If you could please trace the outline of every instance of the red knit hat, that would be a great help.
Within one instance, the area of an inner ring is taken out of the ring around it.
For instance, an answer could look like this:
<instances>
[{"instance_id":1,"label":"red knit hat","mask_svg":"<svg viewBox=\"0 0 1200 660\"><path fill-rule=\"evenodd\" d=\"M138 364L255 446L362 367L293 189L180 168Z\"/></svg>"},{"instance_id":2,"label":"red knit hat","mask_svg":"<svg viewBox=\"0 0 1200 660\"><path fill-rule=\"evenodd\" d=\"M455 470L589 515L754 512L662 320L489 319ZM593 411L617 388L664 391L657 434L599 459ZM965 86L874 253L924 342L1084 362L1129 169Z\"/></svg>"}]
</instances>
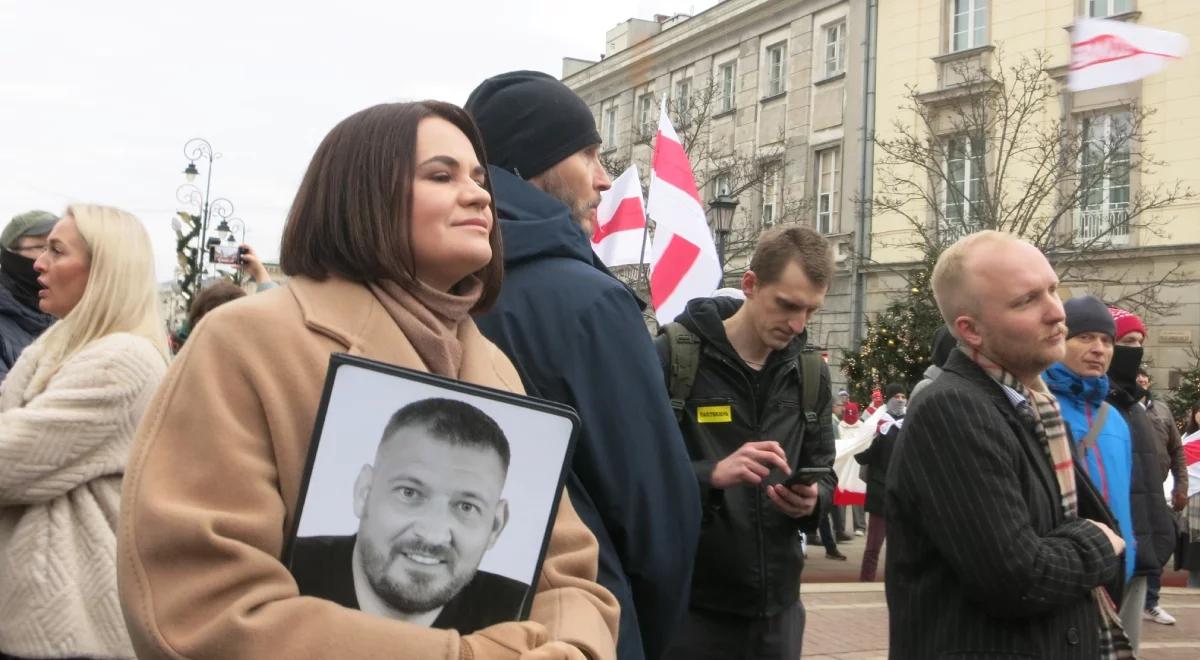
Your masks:
<instances>
[{"instance_id":1,"label":"red knit hat","mask_svg":"<svg viewBox=\"0 0 1200 660\"><path fill-rule=\"evenodd\" d=\"M847 402L845 405L842 418L845 423L852 425L858 422L860 414L860 408L858 404L853 402Z\"/></svg>"},{"instance_id":2,"label":"red knit hat","mask_svg":"<svg viewBox=\"0 0 1200 660\"><path fill-rule=\"evenodd\" d=\"M1132 332L1140 332L1144 338L1147 334L1147 330L1142 320L1134 313L1114 307L1109 307L1109 311L1113 318L1116 328L1114 339L1118 340Z\"/></svg>"}]
</instances>

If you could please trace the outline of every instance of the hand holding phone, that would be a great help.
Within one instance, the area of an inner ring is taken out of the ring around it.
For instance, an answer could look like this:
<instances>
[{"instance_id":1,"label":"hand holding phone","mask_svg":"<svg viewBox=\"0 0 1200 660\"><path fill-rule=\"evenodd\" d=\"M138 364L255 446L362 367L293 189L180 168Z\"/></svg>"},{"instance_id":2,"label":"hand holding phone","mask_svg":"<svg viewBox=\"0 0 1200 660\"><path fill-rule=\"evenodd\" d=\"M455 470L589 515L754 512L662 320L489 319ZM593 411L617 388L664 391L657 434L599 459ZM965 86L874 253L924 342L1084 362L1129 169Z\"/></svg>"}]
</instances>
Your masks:
<instances>
[{"instance_id":1,"label":"hand holding phone","mask_svg":"<svg viewBox=\"0 0 1200 660\"><path fill-rule=\"evenodd\" d=\"M786 488L796 484L811 485L816 483L826 476L833 473L832 467L807 467L794 470L782 483Z\"/></svg>"}]
</instances>

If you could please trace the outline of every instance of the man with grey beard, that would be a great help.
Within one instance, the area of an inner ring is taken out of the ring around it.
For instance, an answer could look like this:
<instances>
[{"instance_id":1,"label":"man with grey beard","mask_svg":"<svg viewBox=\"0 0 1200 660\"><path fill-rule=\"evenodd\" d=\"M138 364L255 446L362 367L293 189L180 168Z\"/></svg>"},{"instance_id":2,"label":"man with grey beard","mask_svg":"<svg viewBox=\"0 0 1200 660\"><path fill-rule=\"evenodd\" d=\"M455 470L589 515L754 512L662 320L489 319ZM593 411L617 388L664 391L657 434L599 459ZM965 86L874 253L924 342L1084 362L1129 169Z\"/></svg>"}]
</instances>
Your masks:
<instances>
[{"instance_id":1,"label":"man with grey beard","mask_svg":"<svg viewBox=\"0 0 1200 660\"><path fill-rule=\"evenodd\" d=\"M392 416L385 429L373 464L363 466L354 485L353 505L360 522L357 535L298 538L291 563L301 594L314 596L377 615L438 628L452 628L465 635L496 623L519 619L528 584L477 569L484 555L495 543L509 520L508 502L502 498L510 457L509 444L501 429L484 412L462 401L432 398L406 405Z\"/></svg>"}]
</instances>

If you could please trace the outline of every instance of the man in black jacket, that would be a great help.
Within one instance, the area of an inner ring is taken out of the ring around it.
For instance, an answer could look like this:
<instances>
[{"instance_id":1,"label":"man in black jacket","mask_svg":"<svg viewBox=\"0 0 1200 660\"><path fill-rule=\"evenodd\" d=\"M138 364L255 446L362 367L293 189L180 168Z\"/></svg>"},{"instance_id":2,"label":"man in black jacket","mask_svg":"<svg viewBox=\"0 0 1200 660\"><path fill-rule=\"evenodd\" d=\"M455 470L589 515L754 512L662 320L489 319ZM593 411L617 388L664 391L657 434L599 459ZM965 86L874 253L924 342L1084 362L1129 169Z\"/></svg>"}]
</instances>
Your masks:
<instances>
[{"instance_id":1,"label":"man in black jacket","mask_svg":"<svg viewBox=\"0 0 1200 660\"><path fill-rule=\"evenodd\" d=\"M464 401L429 397L405 405L391 416L382 434L373 462L362 467L353 485L352 502L359 524L356 535L298 538L292 550L290 565L302 595L319 597L369 613L421 625L457 630L464 635L498 623L519 619L530 593L527 583L478 569L481 562L506 527L511 512L503 493L511 457L511 447L504 432L488 414Z\"/></svg>"},{"instance_id":2,"label":"man in black jacket","mask_svg":"<svg viewBox=\"0 0 1200 660\"><path fill-rule=\"evenodd\" d=\"M55 321L54 317L41 311L38 305L38 292L41 288L37 281L39 275L33 268L34 262L46 247L46 237L59 218L46 211L31 211L14 217L0 234L0 382L4 379L24 348L34 340Z\"/></svg>"},{"instance_id":3,"label":"man in black jacket","mask_svg":"<svg viewBox=\"0 0 1200 660\"><path fill-rule=\"evenodd\" d=\"M657 367L654 351L635 294L611 275L593 253L590 242L601 192L611 184L598 159L600 140L591 111L570 89L547 74L519 71L491 77L473 91L465 107L479 125L486 148L505 255L505 282L500 297L489 313L477 319L480 330L513 360L529 395L571 405L583 421L566 488L574 506L600 544L599 582L615 594L621 607L618 653L620 660L657 660L684 613L701 516L698 491Z\"/></svg>"},{"instance_id":4,"label":"man in black jacket","mask_svg":"<svg viewBox=\"0 0 1200 660\"><path fill-rule=\"evenodd\" d=\"M822 362L814 411L803 410L801 352L806 343L805 324L825 298L833 269L830 246L818 233L806 228L792 227L763 233L742 282L745 302L725 297L692 300L677 321L701 342L695 379L679 420L702 496L704 515L687 620L666 655L673 660L742 659L796 660L801 654L805 616L797 593L803 563L798 530L815 526L820 513L828 509L836 481L832 471L815 483L787 486L780 482L795 469L829 467L834 459L830 383L827 369ZM671 347L666 333L656 340L664 367L670 364Z\"/></svg>"},{"instance_id":5,"label":"man in black jacket","mask_svg":"<svg viewBox=\"0 0 1200 660\"><path fill-rule=\"evenodd\" d=\"M1120 637L1113 629L1116 613L1097 587L1104 585L1119 600L1123 542L1102 499L1073 462L1058 406L1040 379L1040 372L1065 356L1065 315L1057 291L1057 275L1037 248L1006 234L986 230L961 239L939 257L931 282L943 318L959 342L940 375L912 404L894 451L887 480L888 549L885 576L890 625L890 657L899 659L1032 657L1100 659L1107 640Z\"/></svg>"},{"instance_id":6,"label":"man in black jacket","mask_svg":"<svg viewBox=\"0 0 1200 660\"><path fill-rule=\"evenodd\" d=\"M1147 394L1136 381L1143 354L1145 328L1140 318L1128 311L1109 307L1116 327L1113 357L1107 373L1111 384L1108 400L1121 414L1129 427L1133 462L1130 484L1130 500L1134 537L1137 542L1133 577L1127 586L1121 612L1123 625L1136 649L1140 638L1142 617L1147 605L1150 578L1157 577L1173 552L1175 544L1175 526L1164 496L1156 446L1159 442L1153 421L1141 403ZM1157 608L1157 588L1154 604Z\"/></svg>"}]
</instances>

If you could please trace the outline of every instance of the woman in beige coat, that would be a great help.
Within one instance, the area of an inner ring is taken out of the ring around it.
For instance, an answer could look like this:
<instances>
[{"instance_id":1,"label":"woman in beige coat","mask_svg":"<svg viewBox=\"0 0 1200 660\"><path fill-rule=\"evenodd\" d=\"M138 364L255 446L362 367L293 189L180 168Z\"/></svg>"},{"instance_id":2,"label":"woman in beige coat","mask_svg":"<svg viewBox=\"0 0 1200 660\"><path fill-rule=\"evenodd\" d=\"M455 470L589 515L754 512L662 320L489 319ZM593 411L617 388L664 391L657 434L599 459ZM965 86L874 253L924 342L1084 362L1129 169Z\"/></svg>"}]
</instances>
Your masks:
<instances>
[{"instance_id":1,"label":"woman in beige coat","mask_svg":"<svg viewBox=\"0 0 1200 660\"><path fill-rule=\"evenodd\" d=\"M122 604L139 657L228 660L348 658L364 660L613 658L617 616L615 598L595 582L598 545L563 497L528 621L498 624L467 636L378 617L301 595L280 557L295 507L330 353L344 352L520 393L522 385L510 361L479 333L468 314L486 309L499 293L502 257L479 136L467 115L449 104L425 102L375 106L350 117L334 128L316 151L289 215L282 242L282 267L292 277L288 286L229 303L212 312L194 329L139 431L122 513L119 564Z\"/></svg>"},{"instance_id":2,"label":"woman in beige coat","mask_svg":"<svg viewBox=\"0 0 1200 660\"><path fill-rule=\"evenodd\" d=\"M118 604L116 567L114 563L121 482L137 425L167 367L166 334L158 317L152 253L146 231L137 218L113 208L73 204L49 234L47 250L34 263L40 282L39 307L60 320L23 352L0 387L0 658L131 658L133 653Z\"/></svg>"}]
</instances>

